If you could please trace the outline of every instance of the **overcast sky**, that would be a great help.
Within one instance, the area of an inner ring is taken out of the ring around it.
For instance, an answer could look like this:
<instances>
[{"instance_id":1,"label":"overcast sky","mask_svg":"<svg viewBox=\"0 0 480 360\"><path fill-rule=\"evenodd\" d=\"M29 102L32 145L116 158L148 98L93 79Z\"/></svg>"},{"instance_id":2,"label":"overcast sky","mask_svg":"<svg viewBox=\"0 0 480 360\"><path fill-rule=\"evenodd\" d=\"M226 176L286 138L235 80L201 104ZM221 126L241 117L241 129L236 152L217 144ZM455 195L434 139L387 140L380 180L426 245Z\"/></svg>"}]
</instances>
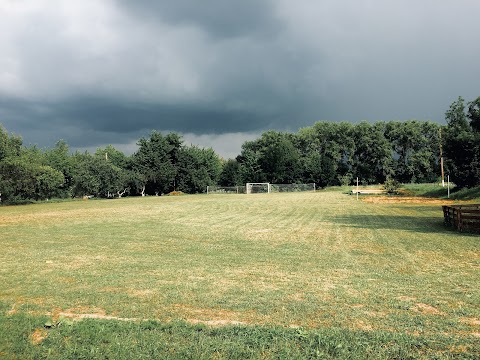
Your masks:
<instances>
[{"instance_id":1,"label":"overcast sky","mask_svg":"<svg viewBox=\"0 0 480 360\"><path fill-rule=\"evenodd\" d=\"M51 147L62 138L74 149L93 149L110 143L128 153L135 151L137 140L154 129L164 132L175 131L183 134L186 142L214 148L223 157L233 157L239 153L241 144L269 129L295 132L320 120L357 122L362 121L419 119L444 122L444 112L460 94L468 101L480 96L479 0L271 0L208 0L200 1L189 0L0 0L0 122L8 131L23 136L25 144L37 144L41 147Z\"/></svg>"}]
</instances>

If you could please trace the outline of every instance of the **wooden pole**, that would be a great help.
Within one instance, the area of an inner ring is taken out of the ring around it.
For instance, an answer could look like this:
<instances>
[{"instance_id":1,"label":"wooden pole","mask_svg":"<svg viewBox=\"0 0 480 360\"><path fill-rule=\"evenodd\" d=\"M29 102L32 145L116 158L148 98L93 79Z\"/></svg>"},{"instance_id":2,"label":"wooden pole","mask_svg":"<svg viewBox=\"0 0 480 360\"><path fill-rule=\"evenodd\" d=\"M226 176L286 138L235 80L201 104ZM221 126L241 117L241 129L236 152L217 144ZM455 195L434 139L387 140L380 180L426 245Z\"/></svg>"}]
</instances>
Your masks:
<instances>
[{"instance_id":1,"label":"wooden pole","mask_svg":"<svg viewBox=\"0 0 480 360\"><path fill-rule=\"evenodd\" d=\"M442 132L440 127L439 132L440 137L439 135L440 142L439 140L440 154L440 159L441 171L442 187L445 187L444 167L443 158L442 139Z\"/></svg>"},{"instance_id":2,"label":"wooden pole","mask_svg":"<svg viewBox=\"0 0 480 360\"><path fill-rule=\"evenodd\" d=\"M359 185L359 180L357 176L356 181L356 185L357 189L356 198L358 202Z\"/></svg>"},{"instance_id":3,"label":"wooden pole","mask_svg":"<svg viewBox=\"0 0 480 360\"><path fill-rule=\"evenodd\" d=\"M450 189L449 174L447 177L447 195L448 193L447 198L451 197L450 196Z\"/></svg>"}]
</instances>

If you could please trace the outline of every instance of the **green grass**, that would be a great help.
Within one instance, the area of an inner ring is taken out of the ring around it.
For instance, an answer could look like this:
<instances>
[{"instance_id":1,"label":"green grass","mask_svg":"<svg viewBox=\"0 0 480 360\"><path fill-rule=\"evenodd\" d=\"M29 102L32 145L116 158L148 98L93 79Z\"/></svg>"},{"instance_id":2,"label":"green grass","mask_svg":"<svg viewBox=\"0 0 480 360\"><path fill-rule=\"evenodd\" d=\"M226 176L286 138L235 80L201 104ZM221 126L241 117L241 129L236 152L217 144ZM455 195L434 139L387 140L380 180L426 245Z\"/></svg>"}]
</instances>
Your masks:
<instances>
[{"instance_id":1,"label":"green grass","mask_svg":"<svg viewBox=\"0 0 480 360\"><path fill-rule=\"evenodd\" d=\"M300 358L317 356L346 358L471 357L480 356L480 277L479 236L459 233L443 228L441 206L424 203L368 203L338 192L321 191L316 193L295 193L132 198L100 201L81 201L0 208L0 358L30 358L50 356L54 358L102 357L119 358L137 357ZM91 317L80 321L64 321L54 328L42 329L46 320L57 322L62 318ZM35 329L46 337L35 345L32 337Z\"/></svg>"},{"instance_id":2,"label":"green grass","mask_svg":"<svg viewBox=\"0 0 480 360\"><path fill-rule=\"evenodd\" d=\"M448 193L447 184L444 188L439 184L404 184L402 186L403 194L409 196L421 196L425 197L447 199ZM455 200L466 200L471 201L480 202L480 186L472 188L468 188L460 189L451 184L450 187L450 199Z\"/></svg>"}]
</instances>

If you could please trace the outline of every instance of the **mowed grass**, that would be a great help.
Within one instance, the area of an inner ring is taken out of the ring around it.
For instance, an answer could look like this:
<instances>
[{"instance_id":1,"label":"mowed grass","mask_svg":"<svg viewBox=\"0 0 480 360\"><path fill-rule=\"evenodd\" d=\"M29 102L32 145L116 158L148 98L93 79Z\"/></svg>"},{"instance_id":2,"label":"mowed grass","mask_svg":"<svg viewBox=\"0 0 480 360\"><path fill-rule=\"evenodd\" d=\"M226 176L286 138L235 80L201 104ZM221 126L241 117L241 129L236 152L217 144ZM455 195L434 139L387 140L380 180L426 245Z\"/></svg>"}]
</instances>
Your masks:
<instances>
[{"instance_id":1,"label":"mowed grass","mask_svg":"<svg viewBox=\"0 0 480 360\"><path fill-rule=\"evenodd\" d=\"M143 334L143 319L165 327L183 321L180 327L171 326L185 339L184 331L196 333L196 328L226 326L224 331L256 329L255 336L262 338L261 331L282 333L287 345L300 351L296 356L304 356L301 345L287 342L290 335L295 339L310 338L315 331L344 334L343 341L372 336L373 348L392 349L398 336L405 336L404 344L414 344L413 355L480 357L480 236L457 233L444 228L441 207L436 203L365 202L339 192L320 191L315 193L297 193L130 198L98 201L91 200L0 208L0 320L14 330L13 321L25 322L36 328L49 318L55 323L60 318L98 318L80 322L113 323L120 327L136 327L135 334ZM26 332L22 339L0 340L0 357L15 354L13 343L24 341L37 348L49 343L47 339L36 344ZM280 352L263 352L248 353L246 357L269 357ZM196 355L213 356L215 350Z\"/></svg>"}]
</instances>

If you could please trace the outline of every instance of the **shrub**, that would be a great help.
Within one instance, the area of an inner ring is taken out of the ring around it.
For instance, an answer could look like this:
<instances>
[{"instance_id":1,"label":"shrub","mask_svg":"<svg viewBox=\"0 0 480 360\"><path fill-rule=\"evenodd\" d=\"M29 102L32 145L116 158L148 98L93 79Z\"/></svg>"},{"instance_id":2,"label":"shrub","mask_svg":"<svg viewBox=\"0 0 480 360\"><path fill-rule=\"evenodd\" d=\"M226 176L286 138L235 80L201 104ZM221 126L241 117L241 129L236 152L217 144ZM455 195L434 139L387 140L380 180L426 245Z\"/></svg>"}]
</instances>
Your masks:
<instances>
[{"instance_id":1,"label":"shrub","mask_svg":"<svg viewBox=\"0 0 480 360\"><path fill-rule=\"evenodd\" d=\"M391 177L387 177L384 184L384 189L390 194L397 194L400 187L400 183Z\"/></svg>"}]
</instances>

